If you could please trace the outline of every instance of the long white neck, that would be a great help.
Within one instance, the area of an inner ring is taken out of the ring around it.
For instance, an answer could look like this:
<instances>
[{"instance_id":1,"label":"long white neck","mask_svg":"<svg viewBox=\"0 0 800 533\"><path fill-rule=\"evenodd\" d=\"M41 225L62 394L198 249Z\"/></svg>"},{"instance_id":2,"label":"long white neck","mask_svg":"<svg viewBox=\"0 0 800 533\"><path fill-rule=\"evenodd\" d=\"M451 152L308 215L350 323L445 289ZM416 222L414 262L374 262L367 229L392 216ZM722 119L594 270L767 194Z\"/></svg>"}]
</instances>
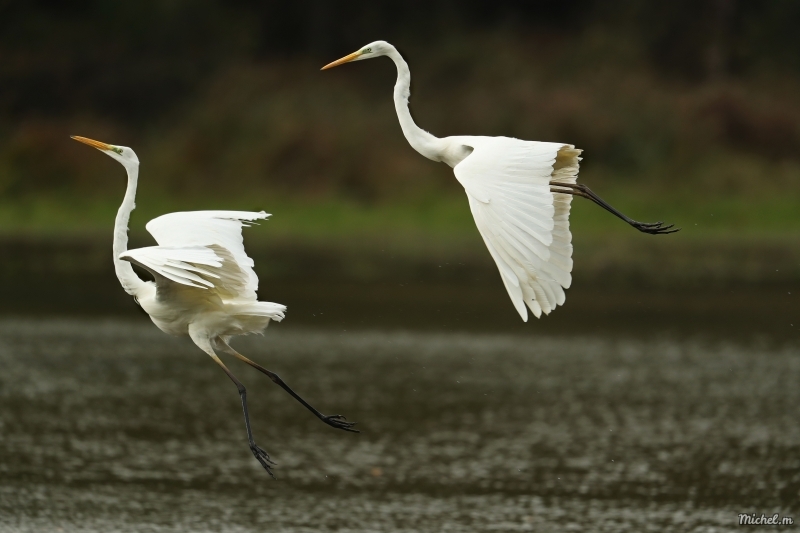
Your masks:
<instances>
[{"instance_id":1,"label":"long white neck","mask_svg":"<svg viewBox=\"0 0 800 533\"><path fill-rule=\"evenodd\" d=\"M116 274L124 290L128 293L135 296L145 284L138 276L133 269L131 263L120 259L119 255L127 251L128 239L128 224L131 212L135 209L135 200L138 178L138 166L125 166L128 176L127 189L122 203L119 209L115 220L113 244L113 257Z\"/></svg>"},{"instance_id":2,"label":"long white neck","mask_svg":"<svg viewBox=\"0 0 800 533\"><path fill-rule=\"evenodd\" d=\"M411 115L408 102L410 95L410 71L408 65L398 51L393 47L386 55L394 61L397 69L397 79L394 88L394 103L400 124L405 137L411 146L422 155L429 159L436 161L442 161L443 144L441 140L416 125Z\"/></svg>"}]
</instances>

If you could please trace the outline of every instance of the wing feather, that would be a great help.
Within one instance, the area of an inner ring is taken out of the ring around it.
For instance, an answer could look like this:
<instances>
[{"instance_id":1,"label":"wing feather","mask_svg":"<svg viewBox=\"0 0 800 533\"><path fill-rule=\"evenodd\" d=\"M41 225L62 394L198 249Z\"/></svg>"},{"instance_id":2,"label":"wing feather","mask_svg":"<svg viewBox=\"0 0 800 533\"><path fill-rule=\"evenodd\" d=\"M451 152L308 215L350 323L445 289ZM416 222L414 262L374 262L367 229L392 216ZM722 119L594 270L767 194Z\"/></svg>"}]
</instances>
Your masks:
<instances>
[{"instance_id":1,"label":"wing feather","mask_svg":"<svg viewBox=\"0 0 800 533\"><path fill-rule=\"evenodd\" d=\"M270 216L264 212L224 211L196 211L165 214L150 221L145 227L162 247L178 247L199 246L211 250L224 264L224 268L215 272L219 277L219 281L215 283L215 288L223 299L234 299L256 301L256 292L258 288L258 278L253 268L254 262L245 252L242 233L242 228Z\"/></svg>"},{"instance_id":2,"label":"wing feather","mask_svg":"<svg viewBox=\"0 0 800 533\"><path fill-rule=\"evenodd\" d=\"M526 305L536 317L550 312L565 301L565 289L571 285L572 249L569 216L572 196L550 192L550 180L575 184L579 170L580 152L571 145L525 141L504 137L460 137L451 139L473 148L471 154L454 167L456 178L465 188L476 224L501 274L501 278L515 307L523 320L527 320Z\"/></svg>"},{"instance_id":3,"label":"wing feather","mask_svg":"<svg viewBox=\"0 0 800 533\"><path fill-rule=\"evenodd\" d=\"M130 250L120 254L120 259L126 260L136 264L148 270L156 279L157 285L166 279L178 284L203 289L209 289L214 287L214 282L197 274L203 274L212 278L214 274L208 270L222 267L222 261L211 249L200 246L178 247L154 246Z\"/></svg>"}]
</instances>

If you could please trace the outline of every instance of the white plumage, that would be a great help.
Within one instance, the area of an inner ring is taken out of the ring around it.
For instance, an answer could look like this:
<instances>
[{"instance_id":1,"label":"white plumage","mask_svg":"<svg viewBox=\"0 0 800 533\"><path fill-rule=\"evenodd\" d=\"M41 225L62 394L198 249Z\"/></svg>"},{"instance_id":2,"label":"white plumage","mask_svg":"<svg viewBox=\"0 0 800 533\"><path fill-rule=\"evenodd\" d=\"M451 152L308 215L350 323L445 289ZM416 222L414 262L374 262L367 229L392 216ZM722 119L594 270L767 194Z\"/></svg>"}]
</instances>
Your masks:
<instances>
[{"instance_id":1,"label":"white plumage","mask_svg":"<svg viewBox=\"0 0 800 533\"><path fill-rule=\"evenodd\" d=\"M438 138L416 126L408 107L410 92L410 71L406 62L392 45L383 41L376 41L351 54L324 66L323 70L349 62L384 56L391 58L398 70L394 91L395 107L404 136L415 150L429 159L446 163L454 169L455 176L464 188L478 229L500 273L502 281L516 309L523 320L527 321L527 306L537 318L550 312L565 301L564 289L571 285L572 249L569 216L572 194L590 199L643 232L657 234L678 231L659 222L651 224L634 221L607 204L584 185L577 184L581 150L569 144L528 141L505 137L456 136Z\"/></svg>"},{"instance_id":2,"label":"white plumage","mask_svg":"<svg viewBox=\"0 0 800 533\"><path fill-rule=\"evenodd\" d=\"M242 228L270 216L264 212L220 211L198 211L166 214L150 221L146 226L159 245L127 250L129 217L133 209L138 179L139 161L134 151L127 147L115 146L81 137L72 138L99 149L122 164L128 173L128 187L115 221L113 248L115 270L122 287L131 294L161 330L174 335L188 335L196 345L213 358L236 385L241 397L250 449L261 465L272 475L270 456L254 442L247 409L246 389L224 364L215 352L220 351L234 356L264 373L327 424L335 428L352 431L353 423L349 423L340 415L323 415L290 389L280 377L243 356L230 347L229 341L232 336L263 332L271 320L280 321L284 318L286 307L279 303L257 301L258 278L253 269L254 263L244 250ZM151 273L155 281L142 281L131 266L133 262Z\"/></svg>"},{"instance_id":3,"label":"white plumage","mask_svg":"<svg viewBox=\"0 0 800 533\"><path fill-rule=\"evenodd\" d=\"M239 288L239 298L255 300L259 280L253 269L254 261L245 252L242 234L242 228L250 225L259 220L266 220L270 215L263 212L221 211L200 211L198 212L181 212L162 215L147 223L146 228L161 246L185 246L192 245L221 247L229 252L238 267L245 276L244 285Z\"/></svg>"},{"instance_id":4,"label":"white plumage","mask_svg":"<svg viewBox=\"0 0 800 533\"><path fill-rule=\"evenodd\" d=\"M139 303L159 328L171 334L193 336L192 330L203 329L204 333L213 338L261 332L271 320L281 321L284 317L285 305L257 301L258 278L253 269L254 263L244 250L242 228L254 221L267 219L269 215L263 212L213 211L168 213L150 221L146 227L160 245L124 251L118 258L142 266L155 277L155 292L147 284L135 294Z\"/></svg>"},{"instance_id":5,"label":"white plumage","mask_svg":"<svg viewBox=\"0 0 800 533\"><path fill-rule=\"evenodd\" d=\"M164 286L171 282L203 289L215 288L215 283L207 278L221 278L212 271L217 270L223 266L223 261L211 248L202 246L182 247L155 246L131 250L121 254L120 259L127 260L144 268L154 275L157 285Z\"/></svg>"},{"instance_id":6,"label":"white plumage","mask_svg":"<svg viewBox=\"0 0 800 533\"><path fill-rule=\"evenodd\" d=\"M571 285L572 247L568 220L571 196L551 192L549 183L555 179L575 184L580 151L570 145L525 141L504 137L451 138L471 147L474 151L454 167L455 176L465 188L474 219L484 241L501 274L501 278L515 307L523 320L527 319L526 304L537 318L565 302L564 289Z\"/></svg>"}]
</instances>

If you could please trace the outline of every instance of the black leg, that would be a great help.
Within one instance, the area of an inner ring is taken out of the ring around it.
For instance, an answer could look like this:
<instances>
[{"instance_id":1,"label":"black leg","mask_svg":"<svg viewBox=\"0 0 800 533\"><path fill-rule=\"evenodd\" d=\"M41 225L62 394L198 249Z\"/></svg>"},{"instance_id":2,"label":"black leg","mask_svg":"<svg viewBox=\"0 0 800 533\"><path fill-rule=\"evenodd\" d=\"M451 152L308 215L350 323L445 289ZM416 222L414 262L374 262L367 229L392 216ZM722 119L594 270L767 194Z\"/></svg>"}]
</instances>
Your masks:
<instances>
[{"instance_id":1,"label":"black leg","mask_svg":"<svg viewBox=\"0 0 800 533\"><path fill-rule=\"evenodd\" d=\"M251 451L257 460L273 479L276 479L271 467L276 465L270 458L267 452L257 445L253 439L246 398L246 390L242 383L234 376L220 360L215 358L215 359L224 371L236 386L239 392L243 410L249 444Z\"/></svg>"},{"instance_id":2,"label":"black leg","mask_svg":"<svg viewBox=\"0 0 800 533\"><path fill-rule=\"evenodd\" d=\"M681 228L673 228L674 224L664 226L662 222L650 223L644 223L633 220L614 208L603 200L586 186L582 184L573 184L557 182L550 182L551 192L579 196L590 200L640 231L650 234L667 234L677 232Z\"/></svg>"},{"instance_id":3,"label":"black leg","mask_svg":"<svg viewBox=\"0 0 800 533\"><path fill-rule=\"evenodd\" d=\"M224 341L218 338L217 341L217 346L224 351L238 358L244 362L268 376L273 382L282 388L323 422L332 427L351 432L359 433L359 431L353 428L356 422L347 422L343 415L325 415L312 406L294 391L275 373L270 371L240 354L232 348Z\"/></svg>"}]
</instances>

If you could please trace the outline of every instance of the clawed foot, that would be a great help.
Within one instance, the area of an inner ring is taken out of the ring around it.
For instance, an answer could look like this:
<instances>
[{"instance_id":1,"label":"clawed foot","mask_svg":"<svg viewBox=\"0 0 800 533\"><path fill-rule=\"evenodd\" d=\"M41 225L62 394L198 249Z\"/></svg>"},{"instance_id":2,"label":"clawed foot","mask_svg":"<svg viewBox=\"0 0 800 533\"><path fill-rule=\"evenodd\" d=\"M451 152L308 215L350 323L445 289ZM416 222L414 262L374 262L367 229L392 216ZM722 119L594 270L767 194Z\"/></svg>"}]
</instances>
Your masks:
<instances>
[{"instance_id":1,"label":"clawed foot","mask_svg":"<svg viewBox=\"0 0 800 533\"><path fill-rule=\"evenodd\" d=\"M271 460L267 452L263 449L254 443L250 445L251 451L255 457L261 465L273 479L277 479L273 473L271 468L277 464Z\"/></svg>"},{"instance_id":2,"label":"clawed foot","mask_svg":"<svg viewBox=\"0 0 800 533\"><path fill-rule=\"evenodd\" d=\"M324 422L334 428L340 429L351 432L360 433L360 431L352 428L356 424L355 422L351 423L346 421L346 417L342 415L325 415L320 419Z\"/></svg>"},{"instance_id":3,"label":"clawed foot","mask_svg":"<svg viewBox=\"0 0 800 533\"><path fill-rule=\"evenodd\" d=\"M665 234L674 233L680 230L682 228L673 228L674 224L664 226L663 222L649 223L645 223L633 221L630 225L642 232L650 234Z\"/></svg>"},{"instance_id":4,"label":"clawed foot","mask_svg":"<svg viewBox=\"0 0 800 533\"><path fill-rule=\"evenodd\" d=\"M552 181L550 184L552 193L570 194L588 199L618 217L625 221L635 228L642 232L650 234L668 234L680 231L681 228L674 228L673 223L664 227L663 222L649 223L644 223L633 220L628 217L608 204L586 186L582 184L572 184Z\"/></svg>"}]
</instances>

